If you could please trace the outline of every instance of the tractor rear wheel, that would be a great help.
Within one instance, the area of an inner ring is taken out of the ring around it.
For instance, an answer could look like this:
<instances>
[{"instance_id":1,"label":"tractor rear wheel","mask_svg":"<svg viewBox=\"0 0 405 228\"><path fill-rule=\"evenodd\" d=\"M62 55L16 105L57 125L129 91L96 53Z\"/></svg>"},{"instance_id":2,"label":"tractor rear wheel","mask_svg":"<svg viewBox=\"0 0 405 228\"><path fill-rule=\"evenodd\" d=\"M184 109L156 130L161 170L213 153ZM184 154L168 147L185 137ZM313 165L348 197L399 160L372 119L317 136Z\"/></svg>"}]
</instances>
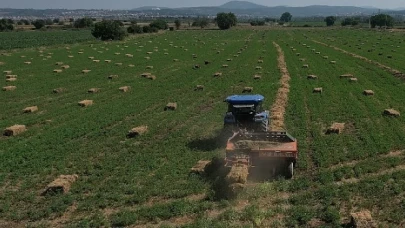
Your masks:
<instances>
[{"instance_id":1,"label":"tractor rear wheel","mask_svg":"<svg viewBox=\"0 0 405 228\"><path fill-rule=\"evenodd\" d=\"M293 177L294 171L294 164L293 162L289 162L287 167L286 177L287 179L291 179Z\"/></svg>"}]
</instances>

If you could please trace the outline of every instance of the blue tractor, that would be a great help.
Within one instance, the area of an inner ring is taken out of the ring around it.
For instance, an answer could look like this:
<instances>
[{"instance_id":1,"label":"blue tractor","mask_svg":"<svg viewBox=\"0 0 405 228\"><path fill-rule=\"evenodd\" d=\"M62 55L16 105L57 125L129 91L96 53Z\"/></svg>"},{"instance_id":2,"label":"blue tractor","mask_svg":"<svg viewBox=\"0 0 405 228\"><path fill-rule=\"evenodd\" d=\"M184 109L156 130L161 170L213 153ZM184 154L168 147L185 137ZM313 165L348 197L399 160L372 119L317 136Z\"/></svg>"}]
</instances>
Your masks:
<instances>
[{"instance_id":1,"label":"blue tractor","mask_svg":"<svg viewBox=\"0 0 405 228\"><path fill-rule=\"evenodd\" d=\"M269 123L269 111L263 109L262 104L265 98L261 95L233 95L226 98L225 102L227 102L228 106L228 110L224 118L224 127L237 130L242 129L246 130L250 132L267 132Z\"/></svg>"}]
</instances>

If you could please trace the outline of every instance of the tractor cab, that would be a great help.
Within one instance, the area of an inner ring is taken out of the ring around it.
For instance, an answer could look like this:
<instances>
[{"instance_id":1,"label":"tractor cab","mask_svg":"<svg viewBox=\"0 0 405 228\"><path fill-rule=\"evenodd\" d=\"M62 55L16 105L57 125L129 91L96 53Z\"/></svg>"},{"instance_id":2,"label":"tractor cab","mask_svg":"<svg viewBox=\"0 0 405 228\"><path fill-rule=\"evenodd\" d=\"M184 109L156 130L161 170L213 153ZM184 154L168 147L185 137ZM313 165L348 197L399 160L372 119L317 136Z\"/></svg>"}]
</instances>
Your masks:
<instances>
[{"instance_id":1,"label":"tractor cab","mask_svg":"<svg viewBox=\"0 0 405 228\"><path fill-rule=\"evenodd\" d=\"M225 101L228 105L228 109L225 115L224 120L224 126L235 126L241 128L251 129L255 131L267 131L268 122L269 116L269 111L264 110L262 106L264 99L263 95L235 95L227 97Z\"/></svg>"}]
</instances>

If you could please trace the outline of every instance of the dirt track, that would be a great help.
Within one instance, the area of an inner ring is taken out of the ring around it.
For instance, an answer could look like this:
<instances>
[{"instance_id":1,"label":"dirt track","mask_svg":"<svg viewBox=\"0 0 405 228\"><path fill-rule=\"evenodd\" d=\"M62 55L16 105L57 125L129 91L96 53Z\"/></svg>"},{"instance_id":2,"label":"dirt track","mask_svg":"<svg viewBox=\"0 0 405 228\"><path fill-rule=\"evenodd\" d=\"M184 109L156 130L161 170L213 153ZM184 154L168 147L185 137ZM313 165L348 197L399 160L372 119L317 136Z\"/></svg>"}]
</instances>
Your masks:
<instances>
[{"instance_id":1,"label":"dirt track","mask_svg":"<svg viewBox=\"0 0 405 228\"><path fill-rule=\"evenodd\" d=\"M278 67L282 75L280 81L280 87L277 93L276 99L271 109L271 119L270 130L284 130L285 126L284 125L284 116L286 107L288 102L289 86L290 77L285 60L284 53L280 46L277 43L273 42L273 44L276 48L278 52Z\"/></svg>"}]
</instances>

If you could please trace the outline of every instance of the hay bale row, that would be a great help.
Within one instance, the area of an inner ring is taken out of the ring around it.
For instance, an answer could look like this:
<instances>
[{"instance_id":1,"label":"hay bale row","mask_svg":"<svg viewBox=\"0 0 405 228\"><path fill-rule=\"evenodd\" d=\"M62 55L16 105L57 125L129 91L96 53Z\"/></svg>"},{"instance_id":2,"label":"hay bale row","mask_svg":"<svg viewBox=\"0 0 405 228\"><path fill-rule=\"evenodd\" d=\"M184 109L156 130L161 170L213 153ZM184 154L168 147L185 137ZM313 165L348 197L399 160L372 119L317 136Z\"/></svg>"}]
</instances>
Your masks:
<instances>
[{"instance_id":1,"label":"hay bale row","mask_svg":"<svg viewBox=\"0 0 405 228\"><path fill-rule=\"evenodd\" d=\"M20 134L26 131L27 129L25 125L14 125L10 127L9 127L4 130L4 135L7 136L15 136Z\"/></svg>"}]
</instances>

